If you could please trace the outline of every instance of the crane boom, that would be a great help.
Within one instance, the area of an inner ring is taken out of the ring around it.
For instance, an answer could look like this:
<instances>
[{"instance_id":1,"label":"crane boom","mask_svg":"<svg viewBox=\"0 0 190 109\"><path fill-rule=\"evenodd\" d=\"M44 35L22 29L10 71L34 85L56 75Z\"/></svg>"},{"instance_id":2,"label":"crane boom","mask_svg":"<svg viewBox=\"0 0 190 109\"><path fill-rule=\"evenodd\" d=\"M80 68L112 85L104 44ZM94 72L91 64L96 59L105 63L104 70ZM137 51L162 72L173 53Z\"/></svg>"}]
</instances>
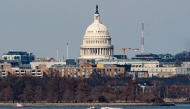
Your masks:
<instances>
[{"instance_id":1,"label":"crane boom","mask_svg":"<svg viewBox=\"0 0 190 109\"><path fill-rule=\"evenodd\" d=\"M122 50L123 54L123 59L125 59L125 57L126 53L125 55L126 50L131 50L138 51L140 49L138 48L129 48L119 47L121 48L116 48L116 50Z\"/></svg>"}]
</instances>

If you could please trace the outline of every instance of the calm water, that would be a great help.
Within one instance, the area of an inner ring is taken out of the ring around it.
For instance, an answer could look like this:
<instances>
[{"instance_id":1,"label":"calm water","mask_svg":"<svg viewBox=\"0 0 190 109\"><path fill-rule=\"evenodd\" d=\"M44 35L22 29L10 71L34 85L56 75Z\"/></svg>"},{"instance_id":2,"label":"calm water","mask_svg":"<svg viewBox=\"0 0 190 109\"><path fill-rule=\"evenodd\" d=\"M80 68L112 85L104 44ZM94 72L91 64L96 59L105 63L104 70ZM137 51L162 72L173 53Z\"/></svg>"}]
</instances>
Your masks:
<instances>
[{"instance_id":1,"label":"calm water","mask_svg":"<svg viewBox=\"0 0 190 109\"><path fill-rule=\"evenodd\" d=\"M125 109L190 109L190 104L176 104L176 106L115 106L118 107ZM21 109L86 109L87 107L88 106L80 107L65 106L63 107L26 107ZM14 107L0 107L0 109L14 109ZM98 107L98 106L95 108L99 109L102 107Z\"/></svg>"}]
</instances>

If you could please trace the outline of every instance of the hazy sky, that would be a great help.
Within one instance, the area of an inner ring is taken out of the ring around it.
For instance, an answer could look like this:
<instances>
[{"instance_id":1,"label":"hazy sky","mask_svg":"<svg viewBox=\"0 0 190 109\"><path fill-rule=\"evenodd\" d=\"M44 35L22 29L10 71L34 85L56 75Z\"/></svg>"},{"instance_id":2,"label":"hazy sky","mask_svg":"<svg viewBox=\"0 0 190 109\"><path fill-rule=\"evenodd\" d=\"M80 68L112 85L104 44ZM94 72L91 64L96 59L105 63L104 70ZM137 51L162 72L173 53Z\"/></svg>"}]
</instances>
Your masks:
<instances>
[{"instance_id":1,"label":"hazy sky","mask_svg":"<svg viewBox=\"0 0 190 109\"><path fill-rule=\"evenodd\" d=\"M93 22L95 10L95 5L98 4L101 22L107 27L112 38L112 44L116 47L141 47L141 24L144 20L145 28L144 32L145 40L145 53L168 53L175 54L185 50L190 50L190 0L117 0L117 2L113 0L0 0L0 55L9 51L10 50L32 52L38 57L52 57L56 58L56 48L59 47L59 58L62 59L63 55L66 59L66 43L69 42L69 58L77 58L79 55L79 48L82 43L82 39L84 35L86 28ZM140 52L131 51L126 51L129 58ZM122 54L121 50L115 50L114 54Z\"/></svg>"}]
</instances>

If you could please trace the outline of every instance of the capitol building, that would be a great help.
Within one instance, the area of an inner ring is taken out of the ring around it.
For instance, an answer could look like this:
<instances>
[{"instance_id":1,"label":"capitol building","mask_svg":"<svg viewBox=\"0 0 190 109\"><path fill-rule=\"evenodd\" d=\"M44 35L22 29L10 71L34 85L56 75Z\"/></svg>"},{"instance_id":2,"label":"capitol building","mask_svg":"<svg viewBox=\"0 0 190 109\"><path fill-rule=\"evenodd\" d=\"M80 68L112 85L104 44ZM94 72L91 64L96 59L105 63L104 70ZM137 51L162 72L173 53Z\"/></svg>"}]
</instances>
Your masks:
<instances>
[{"instance_id":1,"label":"capitol building","mask_svg":"<svg viewBox=\"0 0 190 109\"><path fill-rule=\"evenodd\" d=\"M81 46L80 47L80 55L79 59L93 59L97 60L104 59L111 59L113 57L114 53L114 47L111 43L111 36L110 38L108 30L100 21L100 15L98 11L98 6L96 6L96 11L94 15L94 21L86 30L85 34L83 38L83 42Z\"/></svg>"}]
</instances>

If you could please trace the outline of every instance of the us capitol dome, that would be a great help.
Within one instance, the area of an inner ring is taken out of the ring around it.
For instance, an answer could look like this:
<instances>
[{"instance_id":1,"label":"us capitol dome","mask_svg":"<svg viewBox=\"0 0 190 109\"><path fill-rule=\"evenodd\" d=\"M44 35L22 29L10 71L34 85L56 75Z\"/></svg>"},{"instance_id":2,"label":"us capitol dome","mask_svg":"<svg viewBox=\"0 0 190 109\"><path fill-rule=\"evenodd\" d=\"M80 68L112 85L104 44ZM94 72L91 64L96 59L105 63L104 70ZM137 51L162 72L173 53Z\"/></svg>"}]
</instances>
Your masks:
<instances>
[{"instance_id":1,"label":"us capitol dome","mask_svg":"<svg viewBox=\"0 0 190 109\"><path fill-rule=\"evenodd\" d=\"M83 38L83 42L81 46L80 47L80 59L97 59L95 60L104 59L109 59L113 57L114 51L114 47L111 43L111 36L110 38L108 30L100 21L100 15L98 11L98 7L96 4L96 11L94 15L94 21L86 30L85 34Z\"/></svg>"}]
</instances>

